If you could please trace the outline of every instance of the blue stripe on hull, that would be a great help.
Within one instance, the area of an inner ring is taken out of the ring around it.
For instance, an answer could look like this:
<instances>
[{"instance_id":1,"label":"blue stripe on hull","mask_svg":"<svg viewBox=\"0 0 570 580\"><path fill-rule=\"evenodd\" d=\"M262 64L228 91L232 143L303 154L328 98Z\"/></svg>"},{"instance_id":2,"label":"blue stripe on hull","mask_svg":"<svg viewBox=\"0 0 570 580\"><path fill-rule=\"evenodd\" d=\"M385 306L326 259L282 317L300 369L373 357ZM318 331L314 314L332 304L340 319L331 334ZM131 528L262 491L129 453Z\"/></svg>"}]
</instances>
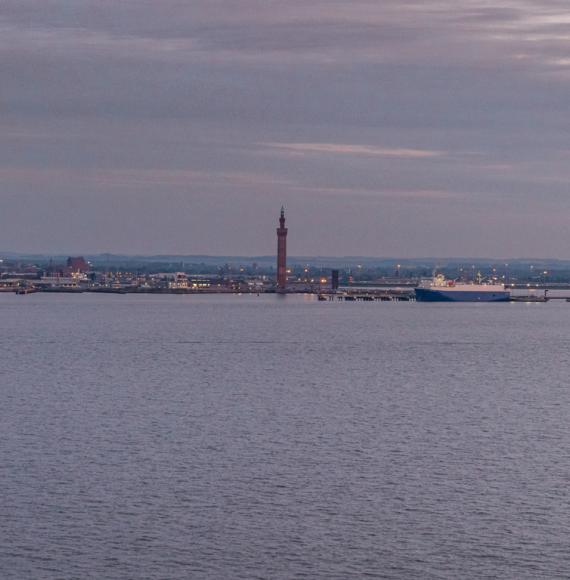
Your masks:
<instances>
[{"instance_id":1,"label":"blue stripe on hull","mask_svg":"<svg viewBox=\"0 0 570 580\"><path fill-rule=\"evenodd\" d=\"M465 291L450 291L421 288L415 288L416 300L422 302L505 302L510 300L510 296L508 292L501 291L493 292Z\"/></svg>"}]
</instances>

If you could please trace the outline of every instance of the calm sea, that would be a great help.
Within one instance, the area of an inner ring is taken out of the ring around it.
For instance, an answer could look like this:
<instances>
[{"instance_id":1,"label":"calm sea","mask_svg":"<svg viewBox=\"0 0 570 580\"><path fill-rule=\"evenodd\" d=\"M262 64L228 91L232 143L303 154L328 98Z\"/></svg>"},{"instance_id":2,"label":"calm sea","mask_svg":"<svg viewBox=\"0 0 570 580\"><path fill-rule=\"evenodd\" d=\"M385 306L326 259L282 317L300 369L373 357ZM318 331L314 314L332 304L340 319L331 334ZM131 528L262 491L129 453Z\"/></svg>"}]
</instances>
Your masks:
<instances>
[{"instance_id":1,"label":"calm sea","mask_svg":"<svg viewBox=\"0 0 570 580\"><path fill-rule=\"evenodd\" d=\"M570 578L570 304L502 304L320 303L309 297L231 296L1 295L0 300L0 576L3 580L62 579L191 579L502 578Z\"/></svg>"}]
</instances>

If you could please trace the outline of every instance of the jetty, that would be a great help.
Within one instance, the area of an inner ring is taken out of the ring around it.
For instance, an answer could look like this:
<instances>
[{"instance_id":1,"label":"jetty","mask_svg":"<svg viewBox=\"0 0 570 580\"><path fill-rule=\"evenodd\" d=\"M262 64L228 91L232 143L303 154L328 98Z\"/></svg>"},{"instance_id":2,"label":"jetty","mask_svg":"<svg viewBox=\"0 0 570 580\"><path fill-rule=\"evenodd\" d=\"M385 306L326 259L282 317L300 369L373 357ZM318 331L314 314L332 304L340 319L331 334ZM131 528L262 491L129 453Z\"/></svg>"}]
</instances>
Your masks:
<instances>
[{"instance_id":1,"label":"jetty","mask_svg":"<svg viewBox=\"0 0 570 580\"><path fill-rule=\"evenodd\" d=\"M368 288L364 289L361 288L357 289L347 289L331 292L319 292L319 300L354 302L408 302L415 301L415 297L414 290L409 288Z\"/></svg>"}]
</instances>

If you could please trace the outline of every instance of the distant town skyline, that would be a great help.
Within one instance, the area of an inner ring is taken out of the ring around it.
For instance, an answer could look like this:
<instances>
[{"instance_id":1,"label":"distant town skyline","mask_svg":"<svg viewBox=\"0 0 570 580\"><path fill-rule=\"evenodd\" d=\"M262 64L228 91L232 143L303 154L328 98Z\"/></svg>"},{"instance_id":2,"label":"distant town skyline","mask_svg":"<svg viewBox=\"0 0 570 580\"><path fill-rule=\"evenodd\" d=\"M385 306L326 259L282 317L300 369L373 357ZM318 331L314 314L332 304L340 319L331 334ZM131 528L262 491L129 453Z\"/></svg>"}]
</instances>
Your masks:
<instances>
[{"instance_id":1,"label":"distant town skyline","mask_svg":"<svg viewBox=\"0 0 570 580\"><path fill-rule=\"evenodd\" d=\"M0 252L87 254L272 255L275 250L275 215L283 204L287 210L288 254L316 256L481 257L570 258L570 146L568 142L570 70L567 3L549 0L435 0L332 3L324 0L278 2L257 0L135 1L5 0L0 8L0 64L4 73L0 87Z\"/></svg>"}]
</instances>

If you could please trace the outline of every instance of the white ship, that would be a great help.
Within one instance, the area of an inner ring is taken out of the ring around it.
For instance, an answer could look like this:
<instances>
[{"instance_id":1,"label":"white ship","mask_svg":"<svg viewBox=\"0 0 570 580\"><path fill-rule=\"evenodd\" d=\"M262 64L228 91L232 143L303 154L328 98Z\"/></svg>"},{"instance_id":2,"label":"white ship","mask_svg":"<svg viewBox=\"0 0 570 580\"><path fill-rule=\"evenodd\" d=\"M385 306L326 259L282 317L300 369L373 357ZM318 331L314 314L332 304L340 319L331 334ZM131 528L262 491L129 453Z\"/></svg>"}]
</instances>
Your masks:
<instances>
[{"instance_id":1,"label":"white ship","mask_svg":"<svg viewBox=\"0 0 570 580\"><path fill-rule=\"evenodd\" d=\"M504 284L490 283L458 283L452 280L448 280L442 275L438 275L430 279L424 279L415 290L416 300L422 302L505 302L510 300L510 291L505 288Z\"/></svg>"}]
</instances>

